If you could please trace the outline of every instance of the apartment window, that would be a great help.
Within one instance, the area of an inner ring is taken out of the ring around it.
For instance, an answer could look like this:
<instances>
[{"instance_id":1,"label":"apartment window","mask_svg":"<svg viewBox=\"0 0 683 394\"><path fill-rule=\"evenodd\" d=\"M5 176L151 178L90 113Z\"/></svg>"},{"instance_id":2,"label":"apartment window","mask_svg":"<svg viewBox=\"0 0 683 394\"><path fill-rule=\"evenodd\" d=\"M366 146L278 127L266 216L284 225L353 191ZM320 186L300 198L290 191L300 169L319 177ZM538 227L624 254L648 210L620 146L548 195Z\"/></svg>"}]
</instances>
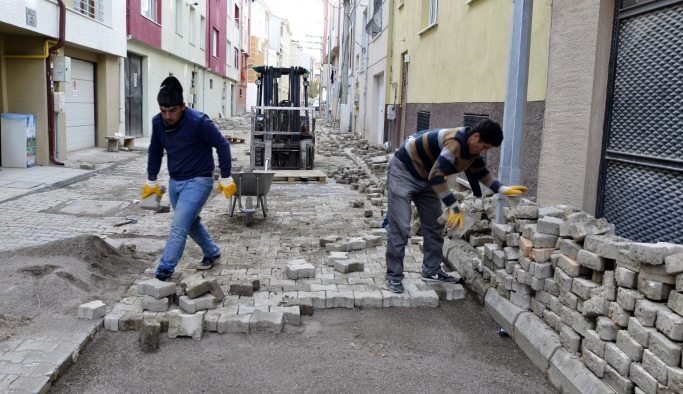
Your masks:
<instances>
[{"instance_id":1,"label":"apartment window","mask_svg":"<svg viewBox=\"0 0 683 394\"><path fill-rule=\"evenodd\" d=\"M238 48L234 48L234 66L237 70L239 67L239 52Z\"/></svg>"},{"instance_id":2,"label":"apartment window","mask_svg":"<svg viewBox=\"0 0 683 394\"><path fill-rule=\"evenodd\" d=\"M421 7L421 24L422 30L417 34L422 34L430 30L437 25L438 19L438 0L422 0Z\"/></svg>"},{"instance_id":3,"label":"apartment window","mask_svg":"<svg viewBox=\"0 0 683 394\"><path fill-rule=\"evenodd\" d=\"M200 23L200 31L199 35L200 41L200 47L201 49L205 49L206 26L206 18L203 16L201 16Z\"/></svg>"},{"instance_id":4,"label":"apartment window","mask_svg":"<svg viewBox=\"0 0 683 394\"><path fill-rule=\"evenodd\" d=\"M226 65L229 66L230 66L229 54L231 53L231 44L229 40L228 39L226 46Z\"/></svg>"},{"instance_id":5,"label":"apartment window","mask_svg":"<svg viewBox=\"0 0 683 394\"><path fill-rule=\"evenodd\" d=\"M239 25L240 11L239 7L236 5L235 4L234 19L236 24Z\"/></svg>"},{"instance_id":6,"label":"apartment window","mask_svg":"<svg viewBox=\"0 0 683 394\"><path fill-rule=\"evenodd\" d=\"M213 89L213 79L211 79L209 80L210 84L210 89Z\"/></svg>"},{"instance_id":7,"label":"apartment window","mask_svg":"<svg viewBox=\"0 0 683 394\"><path fill-rule=\"evenodd\" d=\"M438 0L430 0L429 11L429 24L431 25L436 23L437 22L438 4Z\"/></svg>"},{"instance_id":8,"label":"apartment window","mask_svg":"<svg viewBox=\"0 0 683 394\"><path fill-rule=\"evenodd\" d=\"M189 40L190 44L195 45L196 41L195 34L195 22L194 24L195 16L195 9L191 6L190 10L189 25Z\"/></svg>"},{"instance_id":9,"label":"apartment window","mask_svg":"<svg viewBox=\"0 0 683 394\"><path fill-rule=\"evenodd\" d=\"M176 14L175 25L175 32L180 35L182 35L183 21L183 4L184 0L176 0L175 10Z\"/></svg>"},{"instance_id":10,"label":"apartment window","mask_svg":"<svg viewBox=\"0 0 683 394\"><path fill-rule=\"evenodd\" d=\"M74 10L88 17L99 21L104 23L104 9L103 0L74 0Z\"/></svg>"},{"instance_id":11,"label":"apartment window","mask_svg":"<svg viewBox=\"0 0 683 394\"><path fill-rule=\"evenodd\" d=\"M212 48L212 56L218 58L218 37L219 35L217 30L216 29L212 29L212 44L211 42Z\"/></svg>"},{"instance_id":12,"label":"apartment window","mask_svg":"<svg viewBox=\"0 0 683 394\"><path fill-rule=\"evenodd\" d=\"M145 17L151 20L156 23L158 23L157 0L141 0L141 14Z\"/></svg>"}]
</instances>

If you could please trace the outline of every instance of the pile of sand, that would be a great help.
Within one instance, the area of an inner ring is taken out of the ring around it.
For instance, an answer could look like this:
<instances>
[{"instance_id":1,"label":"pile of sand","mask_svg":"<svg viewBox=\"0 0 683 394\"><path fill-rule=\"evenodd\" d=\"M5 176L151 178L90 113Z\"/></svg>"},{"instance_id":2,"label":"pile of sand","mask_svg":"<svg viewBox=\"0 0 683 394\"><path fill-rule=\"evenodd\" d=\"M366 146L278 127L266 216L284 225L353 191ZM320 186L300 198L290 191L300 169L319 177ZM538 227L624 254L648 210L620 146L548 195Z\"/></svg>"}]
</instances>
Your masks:
<instances>
[{"instance_id":1,"label":"pile of sand","mask_svg":"<svg viewBox=\"0 0 683 394\"><path fill-rule=\"evenodd\" d=\"M29 247L0 253L0 296L3 300L0 304L0 340L22 335L28 332L67 323L76 319L79 305L95 300L101 300L110 306L119 301L128 288L143 271L153 265L153 256L133 255L138 258L146 257L145 260L133 258L130 253L119 251L97 236L80 236L33 247Z\"/></svg>"}]
</instances>

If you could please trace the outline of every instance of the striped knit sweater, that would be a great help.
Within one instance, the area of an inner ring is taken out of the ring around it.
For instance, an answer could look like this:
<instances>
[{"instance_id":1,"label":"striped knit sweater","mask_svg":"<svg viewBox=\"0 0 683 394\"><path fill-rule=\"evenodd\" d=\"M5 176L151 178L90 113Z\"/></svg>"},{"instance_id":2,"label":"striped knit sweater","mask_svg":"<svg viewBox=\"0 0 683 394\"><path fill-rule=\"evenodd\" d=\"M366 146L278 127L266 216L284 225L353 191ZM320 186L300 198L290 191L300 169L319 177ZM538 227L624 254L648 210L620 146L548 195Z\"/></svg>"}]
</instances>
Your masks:
<instances>
[{"instance_id":1,"label":"striped knit sweater","mask_svg":"<svg viewBox=\"0 0 683 394\"><path fill-rule=\"evenodd\" d=\"M397 152L396 157L403 162L415 178L421 180L427 180L435 192L446 206L451 206L458 201L449 189L446 181L445 176L469 170L476 179L497 193L499 188L502 184L491 175L479 154L471 155L467 145L467 140L471 133L471 129L467 127L448 129L431 129L419 132L408 138Z\"/></svg>"}]
</instances>

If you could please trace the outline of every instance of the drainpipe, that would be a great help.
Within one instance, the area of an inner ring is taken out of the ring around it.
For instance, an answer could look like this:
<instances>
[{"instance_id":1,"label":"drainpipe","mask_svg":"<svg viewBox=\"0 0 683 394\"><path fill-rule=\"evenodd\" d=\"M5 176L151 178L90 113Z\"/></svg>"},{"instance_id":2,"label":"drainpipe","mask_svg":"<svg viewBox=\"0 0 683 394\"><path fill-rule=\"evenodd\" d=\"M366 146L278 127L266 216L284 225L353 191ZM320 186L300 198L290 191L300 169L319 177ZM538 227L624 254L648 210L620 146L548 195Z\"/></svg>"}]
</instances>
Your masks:
<instances>
[{"instance_id":1,"label":"drainpipe","mask_svg":"<svg viewBox=\"0 0 683 394\"><path fill-rule=\"evenodd\" d=\"M66 8L63 0L57 0L59 5L59 38L57 43L51 46L48 50L48 55L46 59L46 77L47 93L48 131L49 151L50 161L56 165L63 166L64 164L57 159L55 155L55 147L58 141L55 141L55 125L54 102L54 86L52 78L52 72L53 64L52 57L53 53L64 45L65 37Z\"/></svg>"}]
</instances>

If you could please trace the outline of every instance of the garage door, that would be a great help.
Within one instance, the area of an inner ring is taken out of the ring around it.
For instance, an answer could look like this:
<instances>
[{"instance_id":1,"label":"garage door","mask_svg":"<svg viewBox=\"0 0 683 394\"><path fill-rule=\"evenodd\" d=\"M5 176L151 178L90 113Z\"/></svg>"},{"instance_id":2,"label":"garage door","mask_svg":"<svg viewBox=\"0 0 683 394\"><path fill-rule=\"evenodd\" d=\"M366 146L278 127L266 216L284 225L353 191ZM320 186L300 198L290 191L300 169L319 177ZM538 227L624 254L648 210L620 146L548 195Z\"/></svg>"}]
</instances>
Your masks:
<instances>
[{"instance_id":1,"label":"garage door","mask_svg":"<svg viewBox=\"0 0 683 394\"><path fill-rule=\"evenodd\" d=\"M71 64L72 69L71 71L72 83L66 87L66 141L67 151L73 151L95 147L95 110L94 87L94 63L75 59L72 59Z\"/></svg>"}]
</instances>

